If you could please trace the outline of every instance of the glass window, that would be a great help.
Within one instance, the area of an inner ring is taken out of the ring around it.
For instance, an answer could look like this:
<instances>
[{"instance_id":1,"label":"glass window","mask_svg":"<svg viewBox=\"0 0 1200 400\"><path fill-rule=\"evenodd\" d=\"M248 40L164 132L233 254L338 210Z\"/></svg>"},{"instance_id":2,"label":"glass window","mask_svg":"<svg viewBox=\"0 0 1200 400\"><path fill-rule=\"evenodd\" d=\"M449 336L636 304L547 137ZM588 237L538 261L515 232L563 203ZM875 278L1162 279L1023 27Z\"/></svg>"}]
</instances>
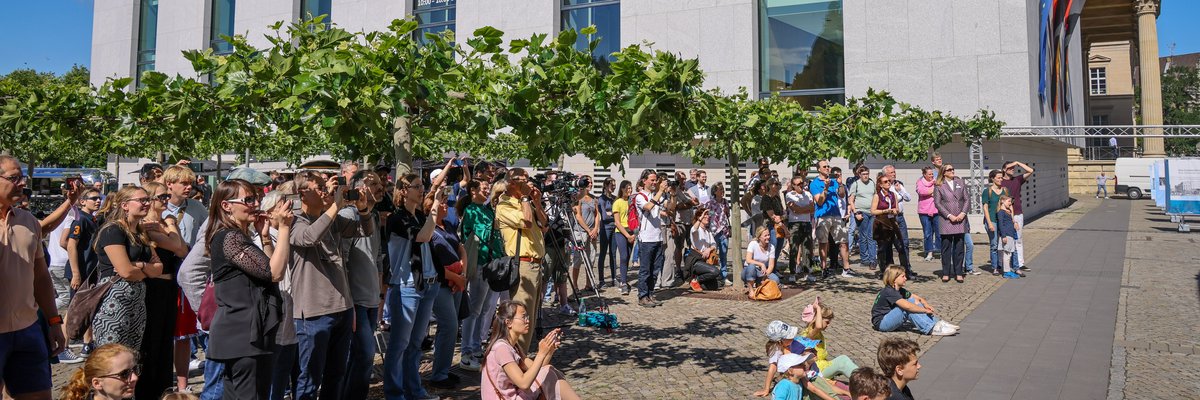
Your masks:
<instances>
[{"instance_id":1,"label":"glass window","mask_svg":"<svg viewBox=\"0 0 1200 400\"><path fill-rule=\"evenodd\" d=\"M419 23L418 29L413 33L418 41L424 43L426 33L439 33L446 31L455 32L456 10L456 0L414 0L413 13Z\"/></svg>"},{"instance_id":2,"label":"glass window","mask_svg":"<svg viewBox=\"0 0 1200 400\"><path fill-rule=\"evenodd\" d=\"M1107 93L1106 72L1106 68L1101 67L1099 68L1089 68L1090 82L1090 91L1091 95L1104 95Z\"/></svg>"},{"instance_id":3,"label":"glass window","mask_svg":"<svg viewBox=\"0 0 1200 400\"><path fill-rule=\"evenodd\" d=\"M323 22L327 27L331 26L331 0L301 0L300 19L303 20L307 20L319 16L324 15L326 16Z\"/></svg>"},{"instance_id":4,"label":"glass window","mask_svg":"<svg viewBox=\"0 0 1200 400\"><path fill-rule=\"evenodd\" d=\"M600 41L593 54L593 60L603 69L607 68L608 63L615 60L613 54L619 51L621 47L620 38L620 0L563 0L561 30L569 29L578 31L588 26L596 26L596 33L592 35L581 35L576 39L575 48L581 51L587 51L590 42L599 39Z\"/></svg>"},{"instance_id":5,"label":"glass window","mask_svg":"<svg viewBox=\"0 0 1200 400\"><path fill-rule=\"evenodd\" d=\"M761 65L760 92L764 97L775 95L795 97L797 101L816 106L826 101L844 101L844 62L842 0L760 0L760 33L761 37L760 60Z\"/></svg>"},{"instance_id":6,"label":"glass window","mask_svg":"<svg viewBox=\"0 0 1200 400\"><path fill-rule=\"evenodd\" d=\"M210 26L210 45L216 54L227 54L232 52L232 45L220 37L223 36L234 36L234 16L236 0L212 0L212 4Z\"/></svg>"},{"instance_id":7,"label":"glass window","mask_svg":"<svg viewBox=\"0 0 1200 400\"><path fill-rule=\"evenodd\" d=\"M138 47L135 76L135 80L140 87L141 74L147 71L155 70L158 6L158 0L140 0L140 7L139 16Z\"/></svg>"}]
</instances>

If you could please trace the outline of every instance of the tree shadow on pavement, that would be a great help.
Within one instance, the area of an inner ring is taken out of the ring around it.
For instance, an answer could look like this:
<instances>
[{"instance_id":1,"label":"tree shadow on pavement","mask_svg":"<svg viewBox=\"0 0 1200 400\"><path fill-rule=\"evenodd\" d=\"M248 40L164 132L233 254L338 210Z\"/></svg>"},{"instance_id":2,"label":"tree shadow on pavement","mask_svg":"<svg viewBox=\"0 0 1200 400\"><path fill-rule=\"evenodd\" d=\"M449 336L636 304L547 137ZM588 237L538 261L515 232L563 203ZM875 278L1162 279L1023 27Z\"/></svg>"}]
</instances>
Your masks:
<instances>
[{"instance_id":1,"label":"tree shadow on pavement","mask_svg":"<svg viewBox=\"0 0 1200 400\"><path fill-rule=\"evenodd\" d=\"M733 316L714 316L710 317L698 317L680 327L658 328L641 325L623 325L611 333L597 329L572 329L570 335L574 337L555 354L555 364L574 375L587 375L601 367L622 364L628 364L637 369L673 368L685 364L694 365L710 373L750 372L758 369L762 357L736 355L732 340L720 341L721 336L742 334L757 328L735 321ZM704 339L704 343L698 343L695 339Z\"/></svg>"}]
</instances>

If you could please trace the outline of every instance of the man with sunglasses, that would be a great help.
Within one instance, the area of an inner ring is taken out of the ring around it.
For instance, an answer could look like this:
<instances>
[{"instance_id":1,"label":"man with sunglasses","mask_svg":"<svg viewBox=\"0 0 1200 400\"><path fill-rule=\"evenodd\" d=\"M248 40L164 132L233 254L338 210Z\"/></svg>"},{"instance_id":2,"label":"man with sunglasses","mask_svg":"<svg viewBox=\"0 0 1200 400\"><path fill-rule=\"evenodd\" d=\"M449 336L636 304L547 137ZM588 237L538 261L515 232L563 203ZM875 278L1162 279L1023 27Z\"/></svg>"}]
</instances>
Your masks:
<instances>
[{"instance_id":1,"label":"man with sunglasses","mask_svg":"<svg viewBox=\"0 0 1200 400\"><path fill-rule=\"evenodd\" d=\"M55 303L55 294L41 240L41 224L30 212L13 207L24 197L23 191L27 181L16 158L4 154L0 159L0 278L0 309L5 310L0 321L0 383L14 399L51 399L51 375L47 359L60 353L66 346L65 336L58 326L63 322ZM37 323L39 310L45 315L51 326L47 337Z\"/></svg>"},{"instance_id":2,"label":"man with sunglasses","mask_svg":"<svg viewBox=\"0 0 1200 400\"><path fill-rule=\"evenodd\" d=\"M849 255L847 242L849 234L846 223L841 210L841 202L845 201L840 195L839 191L842 186L838 179L830 175L831 169L828 159L817 161L818 178L810 182L809 191L812 195L815 206L814 215L817 221L816 226L816 235L820 248L821 266L828 265L832 252L837 251L840 255L843 270L842 277L849 277L855 272L849 268ZM836 250L830 247L837 246Z\"/></svg>"},{"instance_id":3,"label":"man with sunglasses","mask_svg":"<svg viewBox=\"0 0 1200 400\"><path fill-rule=\"evenodd\" d=\"M1024 228L1021 189L1034 172L1034 169L1022 162L1018 161L1009 161L1004 164L1003 169L1006 178L1000 185L1006 188L1012 198L1013 216L1013 220L1017 227L1016 250L1013 254L1011 266L1019 266L1020 270L1030 271L1025 263L1021 230ZM1023 172L1018 173L1018 166Z\"/></svg>"}]
</instances>

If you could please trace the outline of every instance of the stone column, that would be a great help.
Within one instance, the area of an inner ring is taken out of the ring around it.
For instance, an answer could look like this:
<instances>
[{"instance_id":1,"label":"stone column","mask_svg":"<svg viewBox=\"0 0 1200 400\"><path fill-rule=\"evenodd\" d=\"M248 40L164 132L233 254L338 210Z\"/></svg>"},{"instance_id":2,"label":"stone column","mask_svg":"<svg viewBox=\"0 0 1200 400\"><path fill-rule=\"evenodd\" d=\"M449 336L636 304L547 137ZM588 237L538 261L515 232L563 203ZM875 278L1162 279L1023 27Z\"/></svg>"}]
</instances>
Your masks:
<instances>
[{"instance_id":1,"label":"stone column","mask_svg":"<svg viewBox=\"0 0 1200 400\"><path fill-rule=\"evenodd\" d=\"M1142 125L1163 125L1162 113L1161 68L1159 63L1156 21L1160 6L1160 0L1138 0L1135 6L1138 20L1138 47L1140 70L1141 103ZM1143 157L1165 157L1164 138L1144 138ZM1145 133L1161 133L1161 129L1147 129Z\"/></svg>"}]
</instances>

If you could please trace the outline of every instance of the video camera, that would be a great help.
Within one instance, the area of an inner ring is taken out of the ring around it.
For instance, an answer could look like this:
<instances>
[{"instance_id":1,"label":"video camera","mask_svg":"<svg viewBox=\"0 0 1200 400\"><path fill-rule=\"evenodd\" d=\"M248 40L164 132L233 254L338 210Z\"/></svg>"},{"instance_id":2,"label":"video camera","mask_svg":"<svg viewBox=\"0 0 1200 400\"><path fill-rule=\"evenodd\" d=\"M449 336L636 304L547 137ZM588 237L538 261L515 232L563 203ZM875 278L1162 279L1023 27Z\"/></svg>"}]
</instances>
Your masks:
<instances>
[{"instance_id":1,"label":"video camera","mask_svg":"<svg viewBox=\"0 0 1200 400\"><path fill-rule=\"evenodd\" d=\"M533 177L536 186L541 193L568 194L573 194L582 189L586 190L591 188L591 180L587 177L580 177L570 172L563 171L554 173L558 175L554 181L547 181L547 174L538 174Z\"/></svg>"}]
</instances>

